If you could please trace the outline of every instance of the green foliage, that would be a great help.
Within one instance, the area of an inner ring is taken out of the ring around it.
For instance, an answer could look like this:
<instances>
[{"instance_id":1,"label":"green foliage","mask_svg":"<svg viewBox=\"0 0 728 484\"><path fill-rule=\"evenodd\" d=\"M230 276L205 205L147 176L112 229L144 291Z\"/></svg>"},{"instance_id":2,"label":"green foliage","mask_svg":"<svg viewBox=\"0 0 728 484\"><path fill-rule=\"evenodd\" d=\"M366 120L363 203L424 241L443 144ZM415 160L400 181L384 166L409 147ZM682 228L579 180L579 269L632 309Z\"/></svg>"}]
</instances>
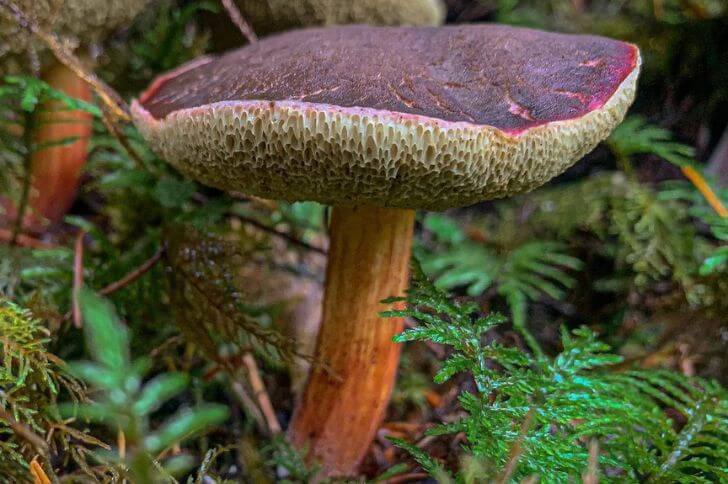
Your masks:
<instances>
[{"instance_id":1,"label":"green foliage","mask_svg":"<svg viewBox=\"0 0 728 484\"><path fill-rule=\"evenodd\" d=\"M72 373L89 384L94 390L94 403L68 404L62 407L62 412L108 428L110 432L124 434L126 449L115 452L98 452L98 458L109 464L116 464L119 473L135 482L148 483L171 479L170 475L186 470L191 464L190 456L182 455L168 459L161 465L154 458L172 445L224 421L228 414L227 408L221 405L205 404L193 408L183 409L168 417L160 428L152 429L150 425L151 415L172 398L184 391L188 384L188 377L180 373L163 373L143 384L144 375L149 371L150 361L145 358L132 361L130 356L128 331L117 318L111 304L87 289L83 289L80 296L86 344L93 361L81 361L69 363L69 368Z\"/></svg>"},{"instance_id":2,"label":"green foliage","mask_svg":"<svg viewBox=\"0 0 728 484\"><path fill-rule=\"evenodd\" d=\"M419 324L394 338L397 342L430 341L451 347L452 353L442 364L434 380L440 384L463 372L470 373L475 383L476 393L461 393L460 404L467 415L457 422L440 426L429 433L436 435L464 432L468 440L467 451L501 469L511 458L514 445L521 445L512 477L518 479L537 474L543 482L565 482L583 475L588 459L588 441L597 439L600 447L599 461L601 478L606 482L706 482L728 478L724 464L728 456L728 392L715 383L698 379L690 379L665 371L634 370L621 373L610 372L610 367L622 360L586 329L562 333L563 350L554 358L532 357L521 351L487 339L485 335L505 321L499 315L479 316L475 304L457 304L427 280L416 263L412 287L407 298L396 298L389 301L407 301L408 309L388 312L385 316L410 317ZM443 472L442 466L417 448L405 445L419 463L434 476ZM668 417L667 410L680 414L679 423Z\"/></svg>"},{"instance_id":3,"label":"green foliage","mask_svg":"<svg viewBox=\"0 0 728 484\"><path fill-rule=\"evenodd\" d=\"M726 222L715 215L698 191L686 182L670 182L653 187L630 178L621 173L602 173L579 182L547 188L498 206L498 212L484 222L496 241L504 240L511 244L531 238L562 241L575 249L587 248L590 252L584 260L595 257L611 261L608 276L595 282L599 291L626 292L633 289L644 293L657 283L671 281L684 294L684 298L694 307L706 307L720 305L721 282L719 278L705 279L699 272L704 260L720 245L717 240L700 230L694 219L711 226L716 226L719 234ZM523 222L516 228L509 221L520 218ZM726 198L725 190L718 195Z\"/></svg>"},{"instance_id":4,"label":"green foliage","mask_svg":"<svg viewBox=\"0 0 728 484\"><path fill-rule=\"evenodd\" d=\"M312 482L320 470L320 467L314 463L307 463L304 458L308 449L295 449L284 437L280 436L273 439L269 445L263 451L268 457L267 463L270 468L282 470L281 474L285 476L277 481L286 484ZM316 481L319 482L329 482L327 481Z\"/></svg>"},{"instance_id":5,"label":"green foliage","mask_svg":"<svg viewBox=\"0 0 728 484\"><path fill-rule=\"evenodd\" d=\"M25 438L14 431L7 417L24 426L32 433L43 436L54 426L62 422L54 407L59 391L63 389L75 398L80 398L81 386L66 373L62 362L55 356L47 351L49 332L43 323L28 311L0 297L0 410L3 414L0 418L0 475L9 476L27 475L26 468L31 457L38 454L40 450ZM67 434L59 427L57 438L49 444L59 444L64 451L68 449L64 440Z\"/></svg>"},{"instance_id":6,"label":"green foliage","mask_svg":"<svg viewBox=\"0 0 728 484\"><path fill-rule=\"evenodd\" d=\"M514 326L522 332L532 347L538 352L538 346L526 329L528 301L537 301L545 297L560 300L564 298L566 289L572 288L576 282L566 270L580 270L583 265L580 260L566 253L564 244L549 241L533 240L525 242L509 250L490 246L485 243L468 240L457 226L448 224L442 215L428 215L425 219L425 226L431 229L440 243L435 251L420 251L423 270L434 277L437 288L450 289L465 287L468 296L478 296L491 288L506 301L511 312Z\"/></svg>"},{"instance_id":7,"label":"green foliage","mask_svg":"<svg viewBox=\"0 0 728 484\"><path fill-rule=\"evenodd\" d=\"M213 0L197 0L186 2L180 6L175 0L163 0L151 3L146 12L140 15L131 28L127 38L122 42L112 42L107 53L102 72L107 79L113 79L114 84L135 97L158 73L171 70L203 54L208 45L208 36L200 30L195 20L205 12L216 12L219 8L219 4Z\"/></svg>"},{"instance_id":8,"label":"green foliage","mask_svg":"<svg viewBox=\"0 0 728 484\"><path fill-rule=\"evenodd\" d=\"M275 280L283 287L284 282L274 268L269 243L265 238L229 232L217 233L211 229L202 232L188 226L175 226L168 229L166 233L168 275L172 305L177 323L189 341L202 349L209 358L215 361L223 361L222 355L235 356L252 349L270 358L290 360L295 357L304 357L296 351L294 342L272 326L272 317L278 308L264 300L275 291ZM251 284L258 294L258 298L250 297Z\"/></svg>"},{"instance_id":9,"label":"green foliage","mask_svg":"<svg viewBox=\"0 0 728 484\"><path fill-rule=\"evenodd\" d=\"M42 80L27 76L7 76L3 79L4 85L0 86L0 99L12 100L16 101L22 110L28 112L34 112L40 103L51 101L60 101L66 110L80 110L85 111L97 117L101 117L101 112L97 106L87 102L73 98L61 92L54 89Z\"/></svg>"},{"instance_id":10,"label":"green foliage","mask_svg":"<svg viewBox=\"0 0 728 484\"><path fill-rule=\"evenodd\" d=\"M717 214L714 209L707 204L702 195L692 185L685 182L666 182L659 195L661 200L678 201L688 206L688 214L706 226L712 236L721 246L714 248L711 253L706 256L702 263L699 271L701 276L725 274L728 269L728 250L726 246L728 241L728 219ZM724 205L728 205L728 187L718 187L713 190Z\"/></svg>"},{"instance_id":11,"label":"green foliage","mask_svg":"<svg viewBox=\"0 0 728 484\"><path fill-rule=\"evenodd\" d=\"M690 146L674 141L672 133L665 129L650 124L640 116L631 116L618 126L610 136L607 142L610 148L619 159L627 159L634 155L648 153L653 154L679 167L694 164L694 149Z\"/></svg>"},{"instance_id":12,"label":"green foliage","mask_svg":"<svg viewBox=\"0 0 728 484\"><path fill-rule=\"evenodd\" d=\"M631 116L613 132L608 141L609 146L617 157L625 163L634 155L647 153L655 155L679 167L690 167L701 172L694 159L694 149L687 145L675 142L670 131L649 124L640 116ZM704 197L691 185L673 182L666 184L668 188L658 193L657 197L662 201L680 201L688 206L688 213L708 226L716 240L723 241L728 240L728 222L705 203ZM727 247L719 247L710 255L705 258L699 270L700 276L706 276L714 273L725 267L728 256ZM725 204L728 199L728 189L717 189L717 196ZM648 218L646 223L653 223Z\"/></svg>"}]
</instances>

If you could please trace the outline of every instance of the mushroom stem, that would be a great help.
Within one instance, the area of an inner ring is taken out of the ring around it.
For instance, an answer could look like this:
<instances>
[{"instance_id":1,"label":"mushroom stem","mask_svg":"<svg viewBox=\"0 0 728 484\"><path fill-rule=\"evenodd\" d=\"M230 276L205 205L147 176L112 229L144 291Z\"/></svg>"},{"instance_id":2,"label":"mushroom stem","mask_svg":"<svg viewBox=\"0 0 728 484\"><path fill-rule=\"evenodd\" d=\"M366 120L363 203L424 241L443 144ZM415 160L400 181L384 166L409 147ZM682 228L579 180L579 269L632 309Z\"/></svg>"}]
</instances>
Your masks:
<instances>
[{"instance_id":1,"label":"mushroom stem","mask_svg":"<svg viewBox=\"0 0 728 484\"><path fill-rule=\"evenodd\" d=\"M415 211L368 207L334 208L330 228L330 243L323 308L323 319L317 342L315 358L329 367L315 366L312 370L288 431L289 438L296 447L309 449L308 457L322 464L322 473L328 476L353 475L365 454L383 418L395 381L400 349L391 338L402 330L402 320L382 319L379 314L384 308L380 301L388 297L402 295L407 287Z\"/></svg>"},{"instance_id":2,"label":"mushroom stem","mask_svg":"<svg viewBox=\"0 0 728 484\"><path fill-rule=\"evenodd\" d=\"M92 133L92 115L83 111L70 111L58 102L51 102L43 107L44 111L39 114L38 129L35 135L36 146L40 149L32 157L33 186L35 190L35 196L31 198L31 205L37 214L45 218L52 224L59 223L74 202L82 169L86 161L89 139ZM61 64L56 64L45 73L44 80L52 87L74 98L89 102L93 99L90 86L67 67Z\"/></svg>"},{"instance_id":3,"label":"mushroom stem","mask_svg":"<svg viewBox=\"0 0 728 484\"><path fill-rule=\"evenodd\" d=\"M51 101L42 105L35 115L33 138L34 151L31 155L31 191L29 201L29 209L24 218L23 229L41 233L45 226L55 224L61 221L74 201L82 169L87 157L88 144L92 129L92 116L84 111L69 110L59 101ZM62 64L56 64L43 73L43 80L55 89L77 99L91 102L92 92L87 83ZM15 207L9 207L9 214L15 217Z\"/></svg>"}]
</instances>

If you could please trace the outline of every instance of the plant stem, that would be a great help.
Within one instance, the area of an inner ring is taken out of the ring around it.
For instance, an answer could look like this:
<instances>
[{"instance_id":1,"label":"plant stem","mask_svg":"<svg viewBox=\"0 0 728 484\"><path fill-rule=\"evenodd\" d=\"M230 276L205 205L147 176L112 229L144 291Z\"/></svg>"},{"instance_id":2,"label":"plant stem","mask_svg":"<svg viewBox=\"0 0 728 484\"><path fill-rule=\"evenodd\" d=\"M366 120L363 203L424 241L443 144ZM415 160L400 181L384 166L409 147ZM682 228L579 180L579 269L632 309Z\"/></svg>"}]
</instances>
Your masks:
<instances>
[{"instance_id":1,"label":"plant stem","mask_svg":"<svg viewBox=\"0 0 728 484\"><path fill-rule=\"evenodd\" d=\"M383 308L381 301L388 297L402 295L407 287L415 211L369 207L337 208L333 210L330 232L330 244L323 309L323 320L317 342L315 359L329 365L330 371L318 366L313 368L287 434L295 446L309 449L309 457L320 462L323 474L330 476L353 475L364 456L383 418L395 380L400 348L391 339L403 329L402 319L383 319L378 315Z\"/></svg>"},{"instance_id":2,"label":"plant stem","mask_svg":"<svg viewBox=\"0 0 728 484\"><path fill-rule=\"evenodd\" d=\"M25 213L27 209L32 179L33 136L34 118L33 112L25 112L24 118L25 118L23 137L24 142L25 152L23 167L23 183L21 195L13 228L10 245L15 246L19 236L22 232Z\"/></svg>"},{"instance_id":3,"label":"plant stem","mask_svg":"<svg viewBox=\"0 0 728 484\"><path fill-rule=\"evenodd\" d=\"M728 211L721 201L698 170L689 166L684 166L680 168L683 173L701 193L717 214L723 218L728 217Z\"/></svg>"}]
</instances>

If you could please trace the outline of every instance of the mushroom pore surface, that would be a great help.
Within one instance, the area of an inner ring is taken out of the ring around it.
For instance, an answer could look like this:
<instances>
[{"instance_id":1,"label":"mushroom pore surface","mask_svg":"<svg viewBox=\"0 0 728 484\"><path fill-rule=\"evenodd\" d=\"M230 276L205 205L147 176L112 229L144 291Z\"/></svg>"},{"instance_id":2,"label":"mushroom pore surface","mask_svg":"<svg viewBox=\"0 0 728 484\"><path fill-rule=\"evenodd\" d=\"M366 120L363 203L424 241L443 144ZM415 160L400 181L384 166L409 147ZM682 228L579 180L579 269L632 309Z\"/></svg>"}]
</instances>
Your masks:
<instances>
[{"instance_id":1,"label":"mushroom pore surface","mask_svg":"<svg viewBox=\"0 0 728 484\"><path fill-rule=\"evenodd\" d=\"M621 121L634 96L640 60L636 46L600 37L567 35L495 25L449 27L382 27L352 26L297 31L273 37L216 58L204 58L158 79L132 106L136 122L155 150L181 171L202 182L226 190L284 200L312 200L337 205L371 204L388 207L444 209L533 189L563 171L589 151Z\"/></svg>"}]
</instances>

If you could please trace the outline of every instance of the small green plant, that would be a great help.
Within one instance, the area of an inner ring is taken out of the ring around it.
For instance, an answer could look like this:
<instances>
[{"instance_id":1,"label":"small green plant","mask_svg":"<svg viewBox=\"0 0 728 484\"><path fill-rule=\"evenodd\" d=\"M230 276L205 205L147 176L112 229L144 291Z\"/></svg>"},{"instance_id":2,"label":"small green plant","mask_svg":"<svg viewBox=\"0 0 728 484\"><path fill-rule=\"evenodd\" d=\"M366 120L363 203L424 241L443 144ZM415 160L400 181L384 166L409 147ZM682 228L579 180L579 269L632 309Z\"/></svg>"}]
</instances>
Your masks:
<instances>
[{"instance_id":1,"label":"small green plant","mask_svg":"<svg viewBox=\"0 0 728 484\"><path fill-rule=\"evenodd\" d=\"M508 304L514 326L522 333L533 350L537 352L542 350L526 329L529 302L537 301L545 297L560 300L564 298L568 289L574 286L575 281L568 271L575 271L584 267L580 260L566 253L567 245L558 242L535 240L527 241L509 250L470 240L454 223L448 223L445 217L438 215L428 215L424 225L432 231L439 246L437 251L419 251L422 258L422 267L425 273L433 275L435 287L450 290L465 286L468 296L479 296L490 288Z\"/></svg>"},{"instance_id":2,"label":"small green plant","mask_svg":"<svg viewBox=\"0 0 728 484\"><path fill-rule=\"evenodd\" d=\"M58 429L59 438L47 443L43 437L62 420L55 408L55 402L61 388L77 399L81 394L81 386L65 372L63 362L45 349L50 339L49 333L44 324L26 309L0 297L0 476L27 476L28 462L37 454L47 459L51 445L60 444L62 449L67 450L63 429Z\"/></svg>"},{"instance_id":3,"label":"small green plant","mask_svg":"<svg viewBox=\"0 0 728 484\"><path fill-rule=\"evenodd\" d=\"M146 382L144 378L150 368L150 359L143 358L132 361L129 352L129 336L125 327L117 318L111 304L88 289L82 289L80 296L86 343L93 361L80 361L69 363L69 371L94 389L94 403L66 404L61 408L62 413L104 426L124 444L114 451L103 451L96 454L99 459L116 469L119 474L139 483L147 483L171 480L171 476L187 469L192 465L191 458L183 454L159 462L157 456L172 445L224 421L228 414L227 408L214 403L181 410L170 416L159 429L150 428L151 415L188 386L188 377L180 373L163 373Z\"/></svg>"},{"instance_id":4,"label":"small green plant","mask_svg":"<svg viewBox=\"0 0 728 484\"><path fill-rule=\"evenodd\" d=\"M434 378L437 383L445 382L458 373L470 373L478 391L459 395L466 416L454 423L439 426L428 433L438 435L463 432L468 438L467 451L477 460L490 462L494 470L516 465L507 473L517 480L537 474L542 482L566 482L585 473L589 455L588 443L595 439L599 444L599 475L606 482L711 482L728 478L725 463L728 458L728 392L715 383L698 379L689 379L672 372L635 370L619 373L610 371L611 366L622 361L589 330L562 331L563 350L556 357L532 356L518 349L487 341L484 336L506 320L498 315L481 316L476 305L455 303L428 280L415 262L412 288L406 298L394 298L387 302L407 301L407 309L387 312L386 316L412 318L419 324L396 337L397 342L430 341L448 346L453 350ZM436 477L445 473L442 465L419 450L400 441L399 445L410 451L423 468ZM681 424L668 417L667 410L680 414ZM514 458L513 447L521 449Z\"/></svg>"},{"instance_id":5,"label":"small green plant","mask_svg":"<svg viewBox=\"0 0 728 484\"><path fill-rule=\"evenodd\" d=\"M304 457L306 453L307 449L295 449L284 437L276 437L271 442L263 451L268 455L267 465L273 469L277 469L281 477L278 482L285 484L302 483L312 482L320 471L320 467L315 463L307 463Z\"/></svg>"}]
</instances>

